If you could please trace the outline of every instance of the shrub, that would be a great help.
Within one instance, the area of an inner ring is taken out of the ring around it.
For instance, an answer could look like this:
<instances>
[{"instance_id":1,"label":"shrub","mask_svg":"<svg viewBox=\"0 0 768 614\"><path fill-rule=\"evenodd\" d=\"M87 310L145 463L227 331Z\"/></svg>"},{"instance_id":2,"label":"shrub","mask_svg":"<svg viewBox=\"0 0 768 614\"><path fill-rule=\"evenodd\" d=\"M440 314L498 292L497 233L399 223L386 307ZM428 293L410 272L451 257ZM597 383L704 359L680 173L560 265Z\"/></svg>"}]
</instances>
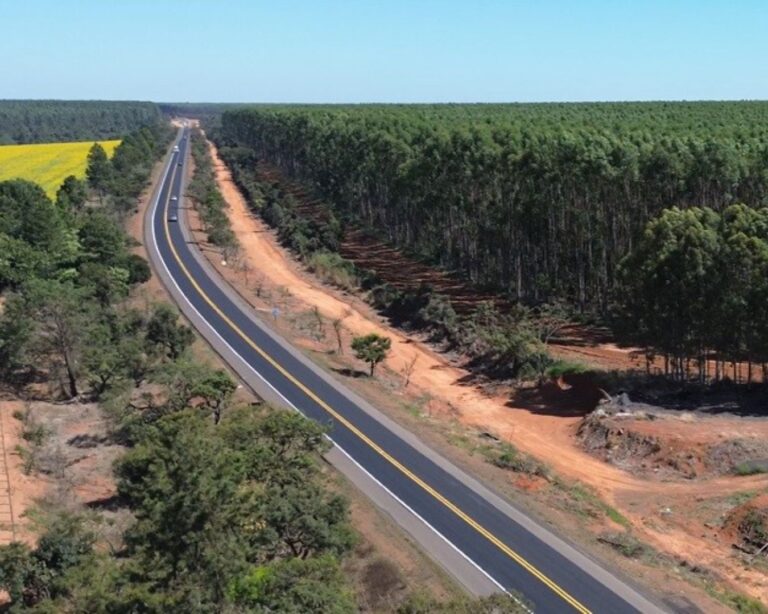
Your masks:
<instances>
[{"instance_id":1,"label":"shrub","mask_svg":"<svg viewBox=\"0 0 768 614\"><path fill-rule=\"evenodd\" d=\"M340 256L339 254L323 250L312 253L306 260L308 269L326 282L348 291L353 290L358 287L358 281L354 264Z\"/></svg>"}]
</instances>

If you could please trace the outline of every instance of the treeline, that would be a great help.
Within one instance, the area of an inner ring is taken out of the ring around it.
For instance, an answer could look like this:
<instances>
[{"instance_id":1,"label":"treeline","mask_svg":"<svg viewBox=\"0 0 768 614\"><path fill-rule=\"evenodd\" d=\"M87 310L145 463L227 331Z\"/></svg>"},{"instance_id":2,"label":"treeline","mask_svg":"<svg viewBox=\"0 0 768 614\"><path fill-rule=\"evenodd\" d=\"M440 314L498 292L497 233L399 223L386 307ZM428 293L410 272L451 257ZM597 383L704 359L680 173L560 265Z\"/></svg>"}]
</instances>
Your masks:
<instances>
[{"instance_id":1,"label":"treeline","mask_svg":"<svg viewBox=\"0 0 768 614\"><path fill-rule=\"evenodd\" d=\"M566 310L559 303L543 304L533 308L517 305L503 312L490 302L484 302L470 314L459 316L448 299L427 286L398 288L386 282L374 271L360 268L340 255L338 251L342 235L342 223L331 209L311 218L301 215L296 199L277 182L264 181L256 171L252 152L246 149L222 147L219 152L232 171L233 177L251 205L267 223L276 229L279 241L303 260L309 270L327 282L348 291L361 290L369 302L394 324L406 329L428 332L432 341L459 352L470 358L473 371L498 378L523 380L543 377L554 369L568 367L549 357L546 346L552 335L568 321Z\"/></svg>"},{"instance_id":2,"label":"treeline","mask_svg":"<svg viewBox=\"0 0 768 614\"><path fill-rule=\"evenodd\" d=\"M179 117L198 120L208 128L218 124L221 115L224 111L244 106L243 104L233 103L158 103L158 106L162 113L172 118Z\"/></svg>"},{"instance_id":3,"label":"treeline","mask_svg":"<svg viewBox=\"0 0 768 614\"><path fill-rule=\"evenodd\" d=\"M116 381L135 380L144 372L163 333L154 323L165 316L161 310L146 317L131 311L114 309L126 297L131 287L150 278L150 267L144 259L130 252L129 240L118 221L127 201L133 203L149 177L150 169L162 154L168 142L164 128L142 128L126 137L111 162L98 144L91 149L86 182L70 176L63 183L53 203L38 185L19 179L0 183L0 291L7 295L0 321L0 373L4 382L22 386L44 374L64 398L76 397L86 389L91 396L100 396Z\"/></svg>"},{"instance_id":4,"label":"treeline","mask_svg":"<svg viewBox=\"0 0 768 614\"><path fill-rule=\"evenodd\" d=\"M753 366L759 365L761 380L768 383L768 208L752 208L736 203L719 212L705 207L667 209L649 224L630 255L622 264L622 289L618 296L618 323L627 338L646 348L649 357L664 356L664 373L678 379L719 380L726 376L738 381L753 381Z\"/></svg>"},{"instance_id":5,"label":"treeline","mask_svg":"<svg viewBox=\"0 0 768 614\"><path fill-rule=\"evenodd\" d=\"M156 104L149 102L76 101L42 100L0 100L0 144L57 142L74 141L92 141L117 139L144 126L150 126L158 123L162 115Z\"/></svg>"},{"instance_id":6,"label":"treeline","mask_svg":"<svg viewBox=\"0 0 768 614\"><path fill-rule=\"evenodd\" d=\"M121 216L134 211L138 203L138 198L149 181L154 162L163 154L174 133L170 127L163 123L157 123L137 129L125 136L115 150L110 161L104 154L103 148L96 143L89 154L89 166L87 170L88 182L101 194L108 193L115 212Z\"/></svg>"},{"instance_id":7,"label":"treeline","mask_svg":"<svg viewBox=\"0 0 768 614\"><path fill-rule=\"evenodd\" d=\"M479 285L493 287L522 302L538 303L562 299L583 309L606 314L619 282L619 262L630 250L647 222L668 207L706 206L718 211L735 202L762 205L768 193L768 102L733 103L635 103L519 105L265 106L223 112L221 138L252 150L256 158L308 183L331 202L341 216L349 215L424 258L465 275Z\"/></svg>"},{"instance_id":8,"label":"treeline","mask_svg":"<svg viewBox=\"0 0 768 614\"><path fill-rule=\"evenodd\" d=\"M237 247L237 240L230 227L229 220L225 212L226 203L223 198L216 183L215 173L205 137L199 130L193 130L191 134L191 152L194 163L194 171L192 179L188 185L187 192L195 201L209 242L224 249Z\"/></svg>"}]
</instances>

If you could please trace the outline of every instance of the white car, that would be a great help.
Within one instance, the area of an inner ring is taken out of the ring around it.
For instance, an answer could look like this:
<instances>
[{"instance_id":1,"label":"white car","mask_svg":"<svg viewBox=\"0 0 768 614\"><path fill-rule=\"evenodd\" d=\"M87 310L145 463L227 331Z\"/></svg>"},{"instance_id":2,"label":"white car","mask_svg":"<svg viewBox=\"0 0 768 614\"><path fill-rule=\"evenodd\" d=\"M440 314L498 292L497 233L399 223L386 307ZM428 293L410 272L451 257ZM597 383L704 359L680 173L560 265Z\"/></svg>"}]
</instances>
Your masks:
<instances>
[{"instance_id":1,"label":"white car","mask_svg":"<svg viewBox=\"0 0 768 614\"><path fill-rule=\"evenodd\" d=\"M174 152L179 152L179 148L178 146L174 146L173 151Z\"/></svg>"},{"instance_id":2,"label":"white car","mask_svg":"<svg viewBox=\"0 0 768 614\"><path fill-rule=\"evenodd\" d=\"M170 200L172 201L176 201L178 200L177 196L172 196Z\"/></svg>"}]
</instances>

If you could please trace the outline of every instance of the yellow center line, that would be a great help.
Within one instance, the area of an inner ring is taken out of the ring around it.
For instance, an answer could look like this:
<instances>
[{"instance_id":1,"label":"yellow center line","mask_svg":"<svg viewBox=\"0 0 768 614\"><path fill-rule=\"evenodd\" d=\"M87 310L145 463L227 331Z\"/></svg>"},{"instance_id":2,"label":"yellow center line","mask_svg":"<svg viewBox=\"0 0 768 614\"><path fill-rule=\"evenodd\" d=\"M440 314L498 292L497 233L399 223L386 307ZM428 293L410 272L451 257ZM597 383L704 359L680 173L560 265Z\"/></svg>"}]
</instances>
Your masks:
<instances>
[{"instance_id":1,"label":"yellow center line","mask_svg":"<svg viewBox=\"0 0 768 614\"><path fill-rule=\"evenodd\" d=\"M591 614L589 609L582 604L542 572L463 511L457 506L406 467L320 398L278 363L258 345L214 303L193 277L182 261L171 239L167 213L173 183L178 165L174 164L169 191L165 202L163 214L166 238L175 260L189 281L198 293L216 313L234 331L254 350L300 390L396 468L484 537L578 611L583 614Z\"/></svg>"}]
</instances>

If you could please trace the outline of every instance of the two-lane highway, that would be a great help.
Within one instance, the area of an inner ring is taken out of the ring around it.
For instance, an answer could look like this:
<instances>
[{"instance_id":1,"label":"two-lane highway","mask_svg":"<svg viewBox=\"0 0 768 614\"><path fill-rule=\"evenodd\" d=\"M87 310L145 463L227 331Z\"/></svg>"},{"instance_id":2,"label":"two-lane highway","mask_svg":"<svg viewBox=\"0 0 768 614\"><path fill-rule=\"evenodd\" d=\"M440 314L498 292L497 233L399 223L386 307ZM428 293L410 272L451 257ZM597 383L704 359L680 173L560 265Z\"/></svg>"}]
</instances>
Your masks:
<instances>
[{"instance_id":1,"label":"two-lane highway","mask_svg":"<svg viewBox=\"0 0 768 614\"><path fill-rule=\"evenodd\" d=\"M330 426L329 436L345 459L412 516L413 521L445 543L472 568L479 571L491 587L520 592L537 612L657 612L659 608L636 590L484 488L420 442L407 435L335 381L327 377L270 330L248 308L202 259L184 227L183 193L185 161L189 144L189 130L182 129L177 140L178 148L168 158L161 185L147 215L145 236L152 265L190 320L239 373L259 380L272 396L314 420Z\"/></svg>"}]
</instances>

